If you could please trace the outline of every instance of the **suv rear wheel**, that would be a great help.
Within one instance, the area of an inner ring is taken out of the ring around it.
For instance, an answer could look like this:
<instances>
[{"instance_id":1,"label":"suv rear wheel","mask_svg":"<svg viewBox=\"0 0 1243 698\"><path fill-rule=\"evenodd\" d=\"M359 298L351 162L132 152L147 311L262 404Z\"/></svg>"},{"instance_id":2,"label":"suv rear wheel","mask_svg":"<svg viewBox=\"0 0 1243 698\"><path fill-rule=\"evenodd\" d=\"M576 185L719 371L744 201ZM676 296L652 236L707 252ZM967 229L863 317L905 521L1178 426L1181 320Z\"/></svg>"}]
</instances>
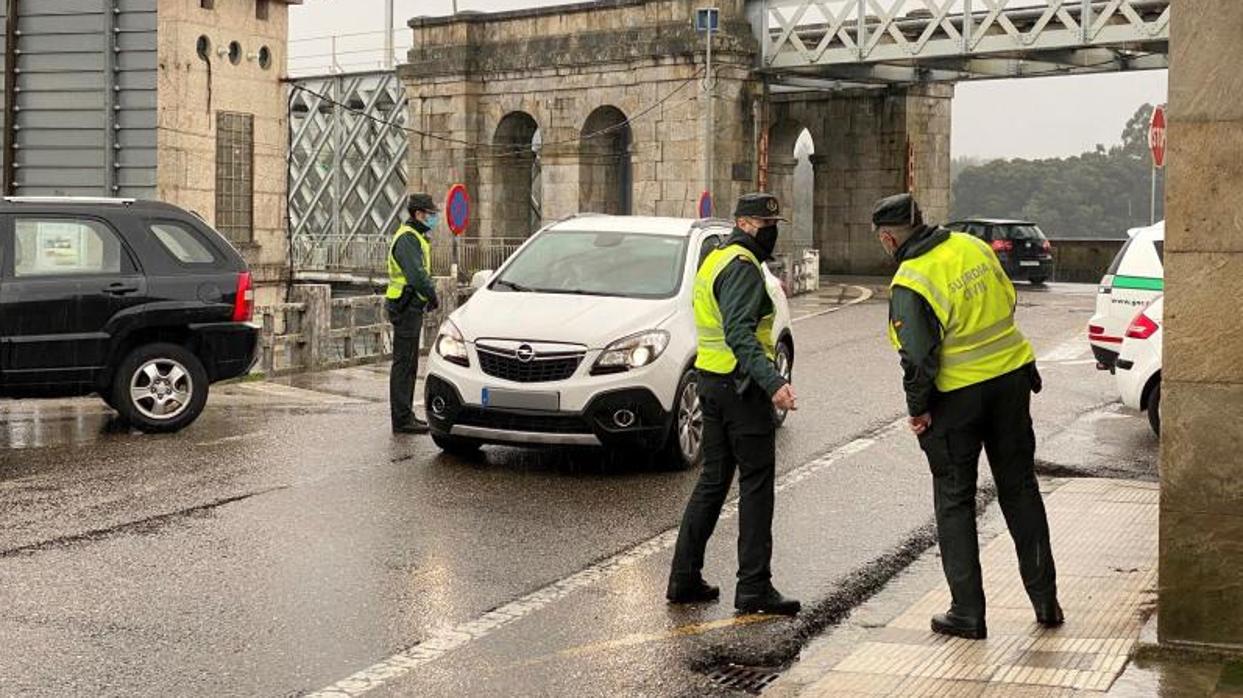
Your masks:
<instances>
[{"instance_id":1,"label":"suv rear wheel","mask_svg":"<svg viewBox=\"0 0 1243 698\"><path fill-rule=\"evenodd\" d=\"M124 419L139 430L150 433L175 432L191 424L201 414L208 396L208 379L201 361L186 348L174 344L158 343L140 347L131 352L120 364L113 384L111 403Z\"/></svg>"}]
</instances>

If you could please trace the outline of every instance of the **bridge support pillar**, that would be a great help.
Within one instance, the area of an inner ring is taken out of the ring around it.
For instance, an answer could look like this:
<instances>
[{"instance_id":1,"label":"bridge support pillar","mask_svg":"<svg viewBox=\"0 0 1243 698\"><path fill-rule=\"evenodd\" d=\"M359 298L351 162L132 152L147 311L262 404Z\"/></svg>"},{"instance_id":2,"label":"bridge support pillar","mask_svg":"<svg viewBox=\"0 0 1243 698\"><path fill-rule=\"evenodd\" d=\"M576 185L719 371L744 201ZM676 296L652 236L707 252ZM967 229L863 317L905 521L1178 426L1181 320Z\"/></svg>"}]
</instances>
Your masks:
<instances>
[{"instance_id":1,"label":"bridge support pillar","mask_svg":"<svg viewBox=\"0 0 1243 698\"><path fill-rule=\"evenodd\" d=\"M1243 364L1239 360L1243 331L1239 331L1237 298L1243 297L1243 228L1237 210L1243 191L1243 114L1238 97L1243 81L1236 72L1227 78L1220 68L1242 62L1243 3L1232 0L1197 0L1181 4L1172 17L1167 189L1165 337L1160 409L1162 413L1159 599L1159 634L1162 642L1193 646L1243 648L1243 438L1238 419L1243 410Z\"/></svg>"}]
</instances>

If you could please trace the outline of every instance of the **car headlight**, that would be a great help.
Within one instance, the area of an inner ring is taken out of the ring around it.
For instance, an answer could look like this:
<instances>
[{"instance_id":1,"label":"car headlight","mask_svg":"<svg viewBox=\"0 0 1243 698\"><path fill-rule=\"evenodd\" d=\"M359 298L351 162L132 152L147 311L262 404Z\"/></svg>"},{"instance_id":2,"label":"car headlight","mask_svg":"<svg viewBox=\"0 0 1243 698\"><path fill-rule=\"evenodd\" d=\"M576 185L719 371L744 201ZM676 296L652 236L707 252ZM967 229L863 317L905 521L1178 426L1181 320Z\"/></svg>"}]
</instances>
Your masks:
<instances>
[{"instance_id":1,"label":"car headlight","mask_svg":"<svg viewBox=\"0 0 1243 698\"><path fill-rule=\"evenodd\" d=\"M661 330L651 330L626 337L610 344L597 360L592 370L594 375L622 372L649 365L661 355L668 345L670 337L668 332Z\"/></svg>"},{"instance_id":2,"label":"car headlight","mask_svg":"<svg viewBox=\"0 0 1243 698\"><path fill-rule=\"evenodd\" d=\"M435 345L437 351L446 361L463 366L469 366L469 362L466 343L461 332L451 320L447 320L441 325Z\"/></svg>"}]
</instances>

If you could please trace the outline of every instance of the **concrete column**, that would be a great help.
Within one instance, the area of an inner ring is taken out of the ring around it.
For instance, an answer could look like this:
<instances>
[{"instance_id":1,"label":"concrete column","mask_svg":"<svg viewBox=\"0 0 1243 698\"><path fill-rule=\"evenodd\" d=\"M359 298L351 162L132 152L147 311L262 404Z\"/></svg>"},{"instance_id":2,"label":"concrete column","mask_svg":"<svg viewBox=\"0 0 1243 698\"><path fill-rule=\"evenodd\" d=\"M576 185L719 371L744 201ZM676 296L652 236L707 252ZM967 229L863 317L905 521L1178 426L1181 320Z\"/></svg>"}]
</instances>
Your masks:
<instances>
[{"instance_id":1,"label":"concrete column","mask_svg":"<svg viewBox=\"0 0 1243 698\"><path fill-rule=\"evenodd\" d=\"M1243 185L1243 73L1222 69L1243 62L1243 5L1236 0L1181 0L1172 21L1168 150L1164 362L1161 389L1162 434L1159 629L1162 642L1243 648L1243 430L1238 423L1243 411L1243 328L1238 321L1238 299L1243 297L1243 221L1239 214Z\"/></svg>"}]
</instances>

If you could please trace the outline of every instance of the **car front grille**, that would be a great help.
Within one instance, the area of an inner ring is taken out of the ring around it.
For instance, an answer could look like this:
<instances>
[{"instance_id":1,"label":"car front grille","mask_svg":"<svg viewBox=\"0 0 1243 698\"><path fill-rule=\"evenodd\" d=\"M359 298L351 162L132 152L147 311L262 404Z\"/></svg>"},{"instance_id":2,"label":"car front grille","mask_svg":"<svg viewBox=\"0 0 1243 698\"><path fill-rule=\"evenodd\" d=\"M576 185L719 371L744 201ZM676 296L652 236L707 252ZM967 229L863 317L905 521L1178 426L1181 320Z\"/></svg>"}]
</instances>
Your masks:
<instances>
[{"instance_id":1,"label":"car front grille","mask_svg":"<svg viewBox=\"0 0 1243 698\"><path fill-rule=\"evenodd\" d=\"M561 352L539 353L532 350L521 358L518 350L500 349L477 344L477 351L483 372L490 376L514 382L531 383L559 381L568 379L576 372L584 357L584 352Z\"/></svg>"},{"instance_id":2,"label":"car front grille","mask_svg":"<svg viewBox=\"0 0 1243 698\"><path fill-rule=\"evenodd\" d=\"M592 434L589 424L580 416L570 415L554 415L528 414L470 407L464 407L458 416L456 424L491 429L510 431L558 434Z\"/></svg>"}]
</instances>

